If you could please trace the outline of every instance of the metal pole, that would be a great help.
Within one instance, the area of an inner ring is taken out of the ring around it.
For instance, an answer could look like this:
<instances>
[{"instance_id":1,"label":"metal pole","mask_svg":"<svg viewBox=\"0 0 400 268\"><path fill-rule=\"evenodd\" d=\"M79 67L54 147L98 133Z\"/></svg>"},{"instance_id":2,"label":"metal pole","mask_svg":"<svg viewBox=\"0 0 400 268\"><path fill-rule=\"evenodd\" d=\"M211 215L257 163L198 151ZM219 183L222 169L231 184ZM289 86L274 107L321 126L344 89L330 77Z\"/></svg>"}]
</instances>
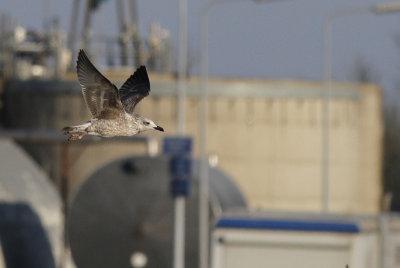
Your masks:
<instances>
[{"instance_id":1,"label":"metal pole","mask_svg":"<svg viewBox=\"0 0 400 268\"><path fill-rule=\"evenodd\" d=\"M201 53L200 57L201 77L201 89L200 112L200 159L199 182L199 268L208 268L209 252L209 209L208 205L209 187L209 181L207 149L207 137L208 115L208 104L207 100L208 96L208 88L207 84L208 78L208 15L212 5L213 4L209 3L202 14L201 23Z\"/></svg>"},{"instance_id":2,"label":"metal pole","mask_svg":"<svg viewBox=\"0 0 400 268\"><path fill-rule=\"evenodd\" d=\"M246 0L215 0L207 3L202 13L201 22L200 53L200 74L201 78L200 85L201 92L200 109L200 136L199 140L200 150L199 190L199 268L209 268L209 202L208 204L209 196L209 171L207 141L208 113L208 19L210 10L216 5L218 4L230 2L237 2L248 1ZM262 1L258 0L259 3L266 2L272 2L277 0L264 0Z\"/></svg>"},{"instance_id":3,"label":"metal pole","mask_svg":"<svg viewBox=\"0 0 400 268\"><path fill-rule=\"evenodd\" d=\"M62 61L61 57L62 59L63 40L61 31L60 27L60 23L58 19L57 18L54 22L54 27L55 35L54 33L56 43L55 52L55 77L58 79L60 79L62 75L63 69Z\"/></svg>"},{"instance_id":4,"label":"metal pole","mask_svg":"<svg viewBox=\"0 0 400 268\"><path fill-rule=\"evenodd\" d=\"M322 110L323 116L322 133L321 170L322 175L321 204L322 212L328 213L330 209L330 158L330 142L331 138L330 119L330 105L332 94L332 59L331 38L332 24L336 18L373 11L370 7L358 7L356 8L350 8L337 11L327 18L324 25L324 47L323 51L324 85L323 101Z\"/></svg>"},{"instance_id":5,"label":"metal pole","mask_svg":"<svg viewBox=\"0 0 400 268\"><path fill-rule=\"evenodd\" d=\"M91 1L93 0L87 0L86 3L87 3L86 8L84 20L84 26L82 34L82 49L86 50L88 48L88 44L89 40L90 29L91 13L92 13L91 8Z\"/></svg>"},{"instance_id":6,"label":"metal pole","mask_svg":"<svg viewBox=\"0 0 400 268\"><path fill-rule=\"evenodd\" d=\"M323 115L322 144L322 164L321 168L322 172L322 211L326 213L329 211L329 202L330 198L329 183L330 179L329 175L330 151L330 120L329 122L330 114L330 103L332 82L331 73L331 30L332 20L328 19L325 25L324 34L324 64L325 90L323 96L323 102L322 111Z\"/></svg>"},{"instance_id":7,"label":"metal pole","mask_svg":"<svg viewBox=\"0 0 400 268\"><path fill-rule=\"evenodd\" d=\"M209 13L213 6L220 3L229 2L238 2L238 0L216 0L207 3L202 13L201 22L200 55L200 74L201 78L200 85L201 90L200 109L200 137L199 141L200 149L199 189L199 268L208 268L209 264L209 183L209 174L208 153L207 144L208 122L208 23Z\"/></svg>"},{"instance_id":8,"label":"metal pole","mask_svg":"<svg viewBox=\"0 0 400 268\"><path fill-rule=\"evenodd\" d=\"M379 218L380 236L381 234L380 245L380 266L381 268L385 268L389 267L388 262L389 264L388 257L389 254L386 253L390 251L389 245L388 247L389 242L388 242L390 235L390 229L389 225L390 221L390 217L388 213L382 213Z\"/></svg>"},{"instance_id":9,"label":"metal pole","mask_svg":"<svg viewBox=\"0 0 400 268\"><path fill-rule=\"evenodd\" d=\"M179 0L179 55L178 70L177 93L177 129L178 135L184 135L185 129L185 109L186 87L187 52L187 0ZM184 196L175 197L174 204L174 251L173 268L183 268L185 264L185 202L186 200Z\"/></svg>"},{"instance_id":10,"label":"metal pole","mask_svg":"<svg viewBox=\"0 0 400 268\"><path fill-rule=\"evenodd\" d=\"M74 0L73 5L71 17L69 34L68 39L68 49L70 50L71 54L71 60L69 68L74 70L75 66L75 50L76 34L78 31L77 24L78 26L79 3L81 2L78 0Z\"/></svg>"},{"instance_id":11,"label":"metal pole","mask_svg":"<svg viewBox=\"0 0 400 268\"><path fill-rule=\"evenodd\" d=\"M117 0L116 3L117 16L120 30L119 43L120 41L120 49L121 65L123 66L127 66L128 64L128 43L127 24L125 14L124 0Z\"/></svg>"},{"instance_id":12,"label":"metal pole","mask_svg":"<svg viewBox=\"0 0 400 268\"><path fill-rule=\"evenodd\" d=\"M187 0L180 0L179 5L179 51L178 74L178 88L177 111L178 134L183 135L185 131L185 108L186 86L186 82L187 60Z\"/></svg>"},{"instance_id":13,"label":"metal pole","mask_svg":"<svg viewBox=\"0 0 400 268\"><path fill-rule=\"evenodd\" d=\"M179 196L180 197L175 197L174 202L174 251L173 268L183 268L185 259L184 257L185 253L185 197Z\"/></svg>"},{"instance_id":14,"label":"metal pole","mask_svg":"<svg viewBox=\"0 0 400 268\"><path fill-rule=\"evenodd\" d=\"M142 54L140 38L139 29L138 15L137 8L137 1L135 0L128 0L128 3L130 7L131 19L130 28L131 26L130 33L132 36L133 47L134 51L134 63L136 67L140 67L138 66L142 64Z\"/></svg>"}]
</instances>

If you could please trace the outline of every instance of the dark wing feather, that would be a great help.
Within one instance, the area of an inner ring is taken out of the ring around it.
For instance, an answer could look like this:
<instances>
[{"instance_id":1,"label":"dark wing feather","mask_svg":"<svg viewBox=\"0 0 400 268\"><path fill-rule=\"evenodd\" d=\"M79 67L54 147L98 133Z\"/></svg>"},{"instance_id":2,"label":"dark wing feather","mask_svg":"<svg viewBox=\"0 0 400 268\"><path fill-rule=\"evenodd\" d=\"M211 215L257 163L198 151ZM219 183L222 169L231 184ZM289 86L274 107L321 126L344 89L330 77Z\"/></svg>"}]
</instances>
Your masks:
<instances>
[{"instance_id":1,"label":"dark wing feather","mask_svg":"<svg viewBox=\"0 0 400 268\"><path fill-rule=\"evenodd\" d=\"M82 90L85 101L93 116L93 117L106 116L104 115L115 117L123 110L119 95L118 89L106 78L98 71L90 61L83 50L80 50L78 55L77 68L78 79L82 87Z\"/></svg>"},{"instance_id":2,"label":"dark wing feather","mask_svg":"<svg viewBox=\"0 0 400 268\"><path fill-rule=\"evenodd\" d=\"M126 112L132 114L134 110L136 105L145 97L149 95L150 89L150 84L148 74L145 66L140 66L127 80L122 86L119 91L122 104Z\"/></svg>"}]
</instances>

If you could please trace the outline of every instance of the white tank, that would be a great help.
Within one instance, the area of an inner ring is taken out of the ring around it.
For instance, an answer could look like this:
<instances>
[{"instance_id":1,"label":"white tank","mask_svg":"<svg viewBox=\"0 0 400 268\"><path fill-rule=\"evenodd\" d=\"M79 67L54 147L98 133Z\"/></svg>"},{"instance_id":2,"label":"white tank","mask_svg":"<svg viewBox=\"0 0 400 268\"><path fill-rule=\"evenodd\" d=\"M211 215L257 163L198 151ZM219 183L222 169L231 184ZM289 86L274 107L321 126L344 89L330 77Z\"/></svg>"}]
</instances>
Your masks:
<instances>
[{"instance_id":1,"label":"white tank","mask_svg":"<svg viewBox=\"0 0 400 268\"><path fill-rule=\"evenodd\" d=\"M7 228L7 223L12 224L13 221L31 226L28 224L39 221L42 226L39 230L44 230L44 236L40 237L39 233L29 234L29 239L41 239L45 248L48 240L51 251L56 262L60 263L60 256L63 239L63 226L62 205L57 192L46 175L28 155L17 145L12 140L6 139L0 139L0 198L0 204L1 220L3 224L0 228ZM30 254L25 248L21 246L21 254ZM13 229L12 231L16 233L25 232L22 226L19 230ZM4 243L7 241L3 240L3 255L5 255ZM11 244L16 243L10 239ZM22 237L27 234L21 234ZM9 234L10 230L6 230Z\"/></svg>"}]
</instances>

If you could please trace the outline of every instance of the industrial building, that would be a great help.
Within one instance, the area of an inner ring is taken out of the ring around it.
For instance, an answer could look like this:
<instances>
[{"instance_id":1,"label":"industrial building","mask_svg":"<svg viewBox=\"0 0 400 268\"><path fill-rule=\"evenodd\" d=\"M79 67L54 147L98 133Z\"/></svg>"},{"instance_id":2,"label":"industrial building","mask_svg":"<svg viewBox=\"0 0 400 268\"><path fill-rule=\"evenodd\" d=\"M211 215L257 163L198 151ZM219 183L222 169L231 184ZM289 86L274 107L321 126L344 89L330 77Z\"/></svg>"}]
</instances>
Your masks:
<instances>
[{"instance_id":1,"label":"industrial building","mask_svg":"<svg viewBox=\"0 0 400 268\"><path fill-rule=\"evenodd\" d=\"M190 180L190 195L186 198L185 237L185 267L198 267L201 253L199 226L209 226L209 238L210 266L214 268L249 267L321 267L324 261L327 267L400 267L399 256L400 235L397 215L382 214L382 91L378 85L351 83L233 78L208 78L207 139L209 186L209 215L204 225L199 223L199 198L207 195L201 192L199 172L202 86L198 77L190 77L182 84L172 72L173 59L170 32L154 22L147 37L139 33L138 14L135 1L117 1L119 35L90 35L92 16L102 1L76 1L72 3L70 32L67 40L57 20L51 22L44 18L46 33L24 29L8 15L3 15L0 38L0 76L1 110L0 149L2 177L0 181L0 268L20 259L26 262L22 266L46 268L101 267L171 267L173 260L174 204L172 172L163 142L178 133L178 84L186 87L184 134L193 142L193 169ZM165 129L165 133L147 132L134 137L106 139L91 136L70 144L60 131L64 126L80 123L90 119L75 72L75 53L79 44L100 67L103 74L119 87L133 72L132 66L145 64L150 72L151 92L136 108L137 113L153 119ZM79 8L84 12L84 23L79 27ZM186 77L180 69L178 77Z\"/></svg>"},{"instance_id":2,"label":"industrial building","mask_svg":"<svg viewBox=\"0 0 400 268\"><path fill-rule=\"evenodd\" d=\"M248 199L250 207L254 209L276 209L306 211L320 211L321 205L323 114L323 100L324 84L317 82L295 81L275 81L224 79L210 79L209 84L208 136L210 156L218 160L218 166L234 179ZM382 121L381 90L378 86L343 83L334 84L330 108L330 167L331 211L343 213L373 213L379 211L381 196L381 162L383 125ZM53 84L46 82L12 82L6 93L7 103L12 103L7 109L10 122L14 122L14 128L33 128L40 125L45 129L59 129L65 125L72 124L89 119L89 113L81 96L79 84L75 81ZM170 77L150 74L152 85L152 94L138 106L137 112L163 124L168 136L176 133L176 117L175 80ZM118 156L146 153L146 147L118 144L105 144L80 148L79 159L74 159L71 168L71 184L73 189L100 165ZM188 83L186 106L186 119L187 133L197 141L199 129L199 83L194 77ZM145 133L161 142L162 135L155 133ZM20 110L28 103L32 109ZM107 74L112 77L127 77ZM198 150L196 141L195 156Z\"/></svg>"},{"instance_id":3,"label":"industrial building","mask_svg":"<svg viewBox=\"0 0 400 268\"><path fill-rule=\"evenodd\" d=\"M271 210L307 212L319 212L322 208L322 180L324 84L318 82L296 81L276 81L241 79L210 79L208 83L209 90L208 123L208 150L210 154L210 162L230 178L237 186L251 210ZM381 193L381 148L382 131L381 90L378 86L343 83L334 83L329 104L330 163L330 195L329 206L330 212L349 214L378 213L380 209ZM66 202L73 204L79 196L80 189L85 189L86 180L102 168L119 159L129 159L133 156L147 155L154 156L161 152L160 147L164 135L149 132L130 141L111 141L103 139L94 142L65 143L21 141L22 146L27 149L48 173ZM9 82L5 89L5 124L11 129L22 129L35 131L39 128L43 131L52 132L64 126L90 119L89 113L81 95L80 86L73 76L66 76L64 80L33 80ZM176 134L176 81L172 76L150 74L152 94L137 106L137 112L162 124L167 136ZM199 110L200 82L194 77L187 82L186 123L187 134L194 138L194 157L198 157ZM118 85L128 76L121 72L117 74L110 72L105 75Z\"/></svg>"}]
</instances>

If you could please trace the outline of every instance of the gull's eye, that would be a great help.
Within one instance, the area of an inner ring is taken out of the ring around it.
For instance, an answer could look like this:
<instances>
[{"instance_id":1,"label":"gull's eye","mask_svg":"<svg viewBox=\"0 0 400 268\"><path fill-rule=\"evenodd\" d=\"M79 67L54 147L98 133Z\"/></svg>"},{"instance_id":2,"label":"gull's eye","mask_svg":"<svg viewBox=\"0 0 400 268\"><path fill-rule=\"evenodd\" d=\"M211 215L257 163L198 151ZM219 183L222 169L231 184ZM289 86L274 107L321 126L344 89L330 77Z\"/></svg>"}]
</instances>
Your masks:
<instances>
[{"instance_id":1,"label":"gull's eye","mask_svg":"<svg viewBox=\"0 0 400 268\"><path fill-rule=\"evenodd\" d=\"M149 122L145 121L144 124L144 125L148 126L146 125L149 125Z\"/></svg>"}]
</instances>

